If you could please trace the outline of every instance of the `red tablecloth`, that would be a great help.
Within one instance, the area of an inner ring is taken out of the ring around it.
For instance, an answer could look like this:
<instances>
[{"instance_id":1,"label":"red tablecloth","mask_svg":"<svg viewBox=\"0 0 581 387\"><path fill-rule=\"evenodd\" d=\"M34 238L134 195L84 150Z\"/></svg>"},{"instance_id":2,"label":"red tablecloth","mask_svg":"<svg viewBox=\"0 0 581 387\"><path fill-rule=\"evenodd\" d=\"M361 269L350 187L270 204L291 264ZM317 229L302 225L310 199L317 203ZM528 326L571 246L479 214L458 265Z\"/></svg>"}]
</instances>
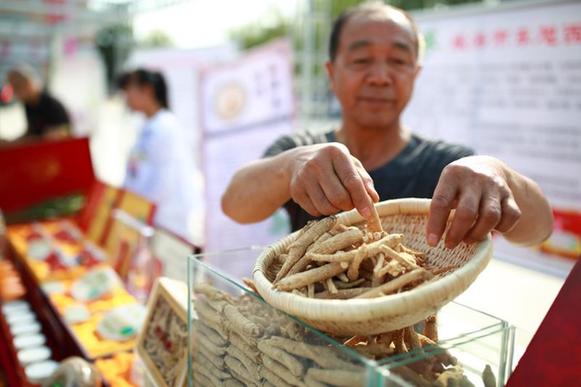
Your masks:
<instances>
[{"instance_id":1,"label":"red tablecloth","mask_svg":"<svg viewBox=\"0 0 581 387\"><path fill-rule=\"evenodd\" d=\"M568 387L581 386L581 258L576 264L569 275L541 325L537 331L515 370L508 382L507 387L533 386Z\"/></svg>"}]
</instances>

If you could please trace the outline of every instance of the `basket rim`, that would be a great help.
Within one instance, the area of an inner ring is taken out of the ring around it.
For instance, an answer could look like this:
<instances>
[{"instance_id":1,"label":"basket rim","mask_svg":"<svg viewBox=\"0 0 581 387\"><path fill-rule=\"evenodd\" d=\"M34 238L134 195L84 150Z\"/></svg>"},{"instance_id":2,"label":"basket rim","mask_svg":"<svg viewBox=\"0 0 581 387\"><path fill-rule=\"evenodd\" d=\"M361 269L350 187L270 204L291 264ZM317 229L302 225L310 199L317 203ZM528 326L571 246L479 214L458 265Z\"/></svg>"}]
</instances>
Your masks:
<instances>
[{"instance_id":1,"label":"basket rim","mask_svg":"<svg viewBox=\"0 0 581 387\"><path fill-rule=\"evenodd\" d=\"M337 321L339 316L342 321L360 321L380 317L387 314L391 315L409 313L410 310L429 307L439 307L439 303L432 300L446 300L450 293L460 285L465 290L476 276L484 269L492 255L492 241L490 233L483 242L478 242L471 259L459 268L437 281L425 284L405 292L368 299L353 299L343 300L315 299L273 289L272 284L266 277L263 271L263 264L270 251L287 243L295 238L297 231L277 242L264 251L257 259L253 274L257 289L263 298L273 305L291 314L309 319L323 321ZM406 198L384 201L375 204L380 217L401 214L428 214L431 199ZM350 224L362 222L363 218L355 209L337 215L339 223Z\"/></svg>"}]
</instances>

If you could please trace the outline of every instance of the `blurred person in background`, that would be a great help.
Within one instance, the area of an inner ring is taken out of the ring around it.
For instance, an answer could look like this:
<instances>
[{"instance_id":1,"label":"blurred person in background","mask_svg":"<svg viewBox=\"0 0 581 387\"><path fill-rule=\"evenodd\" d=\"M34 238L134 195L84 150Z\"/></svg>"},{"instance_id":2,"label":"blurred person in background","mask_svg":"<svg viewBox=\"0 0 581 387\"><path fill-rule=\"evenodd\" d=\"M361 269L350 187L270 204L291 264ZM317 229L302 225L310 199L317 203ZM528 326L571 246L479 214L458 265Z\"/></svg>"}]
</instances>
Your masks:
<instances>
[{"instance_id":1,"label":"blurred person in background","mask_svg":"<svg viewBox=\"0 0 581 387\"><path fill-rule=\"evenodd\" d=\"M334 22L329 43L329 57L326 67L332 90L341 105L342 121L338 128L321 134L301 133L280 138L266 152L265 157L242 168L235 174L222 198L222 208L227 215L241 223L257 222L266 218L283 205L289 214L293 230L301 229L309 220L356 208L364 218L371 218L373 202L405 197L432 198L426 236L429 245L434 246L444 237L447 248L455 248L461 241L472 243L484 239L491 230L499 231L511 242L524 245L539 244L551 234L553 221L551 209L546 198L537 184L496 158L485 156L475 156L470 148L420 137L401 124L401 115L411 98L416 78L421 70L422 38L414 20L402 10L379 2L360 5L347 10ZM449 231L444 232L452 209L456 210Z\"/></svg>"},{"instance_id":2,"label":"blurred person in background","mask_svg":"<svg viewBox=\"0 0 581 387\"><path fill-rule=\"evenodd\" d=\"M183 135L183 131L175 116L169 109L167 84L163 75L159 72L140 68L121 75L118 81L119 88L123 90L128 107L133 111L142 113L145 117L145 122L139 132L136 142L131 150L125 177L124 188L145 197L157 205L154 223L188 240L192 241L193 217L195 190L194 183L195 169L191 155L187 148L188 143Z\"/></svg>"},{"instance_id":3,"label":"blurred person in background","mask_svg":"<svg viewBox=\"0 0 581 387\"><path fill-rule=\"evenodd\" d=\"M24 105L27 124L27 128L25 134L21 137L15 140L16 141L39 139L45 140L60 139L68 137L71 132L71 121L68 113L63 104L57 99L44 89L39 76L33 68L26 65L20 65L10 70L7 75L7 81L11 86L14 92L15 97Z\"/></svg>"}]
</instances>

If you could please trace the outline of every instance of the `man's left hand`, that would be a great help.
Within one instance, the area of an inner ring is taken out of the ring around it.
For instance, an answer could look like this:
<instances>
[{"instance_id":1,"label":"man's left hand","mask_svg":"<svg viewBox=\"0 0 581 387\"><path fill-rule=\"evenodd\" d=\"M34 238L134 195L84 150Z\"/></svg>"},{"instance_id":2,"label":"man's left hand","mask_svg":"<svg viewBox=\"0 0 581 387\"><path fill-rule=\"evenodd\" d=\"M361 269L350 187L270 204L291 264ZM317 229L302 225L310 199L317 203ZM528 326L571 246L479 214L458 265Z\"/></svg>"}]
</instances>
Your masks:
<instances>
[{"instance_id":1,"label":"man's left hand","mask_svg":"<svg viewBox=\"0 0 581 387\"><path fill-rule=\"evenodd\" d=\"M521 211L511 190L504 164L500 160L486 156L470 156L458 160L445 167L441 175L432 199L427 229L428 245L435 246L444 235L451 210L455 208L455 213L445 237L445 243L447 248L454 248L462 241L469 243L484 240L490 231L495 230L504 233L509 231L515 227L521 216Z\"/></svg>"}]
</instances>

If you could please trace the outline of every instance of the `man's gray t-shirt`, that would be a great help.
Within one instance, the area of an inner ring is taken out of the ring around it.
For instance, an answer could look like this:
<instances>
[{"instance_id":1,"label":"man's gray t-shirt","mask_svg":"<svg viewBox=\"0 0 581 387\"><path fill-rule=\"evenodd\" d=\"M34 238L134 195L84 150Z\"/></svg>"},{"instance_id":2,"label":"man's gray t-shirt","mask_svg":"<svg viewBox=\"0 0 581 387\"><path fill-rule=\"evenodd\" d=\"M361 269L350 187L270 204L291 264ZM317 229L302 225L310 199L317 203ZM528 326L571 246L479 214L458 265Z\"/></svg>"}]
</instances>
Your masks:
<instances>
[{"instance_id":1,"label":"man's gray t-shirt","mask_svg":"<svg viewBox=\"0 0 581 387\"><path fill-rule=\"evenodd\" d=\"M373 180L377 192L382 200L410 197L425 198L431 198L444 167L455 160L475 154L472 150L464 146L449 144L442 141L431 140L412 134L411 139L402 151L393 159L384 165L368 172ZM265 153L265 157L274 156L294 147L332 142L336 142L334 130L326 133L316 134L305 132L279 138ZM315 219L292 200L283 205L289 214L293 231L300 229L310 220Z\"/></svg>"}]
</instances>

